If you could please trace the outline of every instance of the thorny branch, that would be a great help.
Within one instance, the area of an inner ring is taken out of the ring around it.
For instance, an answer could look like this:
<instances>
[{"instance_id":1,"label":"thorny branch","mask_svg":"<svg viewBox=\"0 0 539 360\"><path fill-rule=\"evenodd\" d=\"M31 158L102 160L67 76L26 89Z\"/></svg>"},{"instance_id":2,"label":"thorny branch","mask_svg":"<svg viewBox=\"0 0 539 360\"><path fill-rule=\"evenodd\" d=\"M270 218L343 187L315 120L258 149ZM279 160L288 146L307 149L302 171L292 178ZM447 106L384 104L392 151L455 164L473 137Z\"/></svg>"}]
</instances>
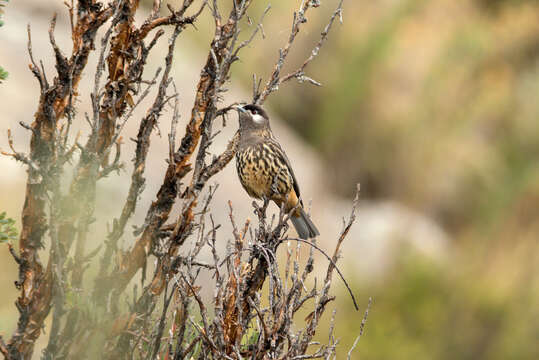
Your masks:
<instances>
[{"instance_id":1,"label":"thorny branch","mask_svg":"<svg viewBox=\"0 0 539 360\"><path fill-rule=\"evenodd\" d=\"M233 64L238 61L242 49L252 44L257 34L266 36L262 22L271 7L265 7L256 26L244 41L239 41L242 21L252 22L248 14L252 0L233 0L230 12L224 15L217 0L183 0L177 11L169 5L162 11L162 1L154 0L149 15L139 26L134 20L139 8L139 0L111 0L105 4L96 0L71 0L67 5L72 36L72 52L66 55L55 40L56 16L52 18L48 34L55 60L55 74L47 76L42 62L34 59L30 28L28 32L29 68L40 85L40 98L33 123L20 125L31 133L30 148L27 153L18 152L8 129L9 152L1 152L28 166L28 174L18 255L11 246L11 252L19 267L17 307L19 311L17 329L6 343L0 336L0 353L7 359L30 359L49 313L53 310L48 342L41 358L84 358L96 350L101 358L194 358L201 359L326 358L334 354L337 343L330 326L329 343L308 354L320 318L326 306L334 297L329 294L333 270L340 272L336 266L340 248L355 218L355 206L346 228L340 236L321 288L308 282L314 263L313 248L321 249L313 242L304 269L300 271L300 241L293 252L286 236L288 215L281 211L276 224L266 218L267 202L255 208L258 224L248 221L238 228L230 205L230 217L234 230L225 255L215 246L222 237L211 213L211 202L217 187L207 185L209 180L223 169L235 154L239 139L237 132L222 153L214 157L212 143L219 132L214 130L215 119L224 116L238 104L221 105ZM177 38L206 11L210 11L215 29L195 92L195 100L182 138L176 143L181 101L171 75ZM97 185L101 179L126 168L122 161L122 136L126 122L133 121L135 111L153 91L155 98L139 121L128 192L117 218L113 219L103 245L94 241L90 252L86 248L93 233ZM146 163L153 133L163 118L168 104L172 104L168 165L154 200L147 209L144 223L136 228L133 247L125 250L119 242L126 234L126 227L139 205L139 198L144 189ZM293 79L317 83L304 75L304 70L317 55L342 7L341 0L313 51L299 69L285 76L280 75L290 49L306 18L306 11L319 6L319 1L303 0L294 17L289 38L264 89L254 86L254 100L260 104L284 82ZM164 65L150 80L144 70L148 57L165 33L167 27L171 29ZM90 94L78 87L90 57L98 57ZM313 301L314 310L303 330L295 329L293 315ZM92 291L86 288L85 273L100 253L101 257ZM90 96L91 114L77 114L76 105L79 96ZM285 277L280 276L277 252L283 242L287 244ZM80 132L72 137L71 130L87 124L89 134L85 143L80 142ZM68 163L75 165L69 186L60 186ZM210 303L203 291L207 282L213 282L214 291ZM42 265L40 251L50 243L47 264ZM175 202L179 207L179 215L173 220L170 216ZM209 263L200 257L205 251L212 255ZM132 297L125 294L130 284L134 285ZM266 295L262 290L267 278L269 287ZM140 284L132 283L141 272ZM127 296L127 307L120 302ZM97 350L87 348L92 343Z\"/></svg>"}]
</instances>

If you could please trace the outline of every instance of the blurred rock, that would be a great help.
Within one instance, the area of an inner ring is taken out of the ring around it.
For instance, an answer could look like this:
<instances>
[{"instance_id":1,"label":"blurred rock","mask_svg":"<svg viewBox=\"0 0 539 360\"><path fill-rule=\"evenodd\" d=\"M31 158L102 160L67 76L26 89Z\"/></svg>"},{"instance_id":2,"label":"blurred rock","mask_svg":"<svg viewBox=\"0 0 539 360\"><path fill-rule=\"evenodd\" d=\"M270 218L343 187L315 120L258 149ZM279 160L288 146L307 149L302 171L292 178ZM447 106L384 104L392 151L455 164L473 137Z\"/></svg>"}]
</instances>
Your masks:
<instances>
[{"instance_id":1,"label":"blurred rock","mask_svg":"<svg viewBox=\"0 0 539 360\"><path fill-rule=\"evenodd\" d=\"M383 201L379 202L361 202L357 225L352 229L350 241L345 245L345 249L350 249L358 259L355 263L358 269L360 277L367 277L371 275L379 275L389 268L400 254L403 246L412 248L421 254L436 260L443 261L447 254L450 239L444 230L427 217L394 201ZM337 208L342 208L347 204L341 201Z\"/></svg>"}]
</instances>

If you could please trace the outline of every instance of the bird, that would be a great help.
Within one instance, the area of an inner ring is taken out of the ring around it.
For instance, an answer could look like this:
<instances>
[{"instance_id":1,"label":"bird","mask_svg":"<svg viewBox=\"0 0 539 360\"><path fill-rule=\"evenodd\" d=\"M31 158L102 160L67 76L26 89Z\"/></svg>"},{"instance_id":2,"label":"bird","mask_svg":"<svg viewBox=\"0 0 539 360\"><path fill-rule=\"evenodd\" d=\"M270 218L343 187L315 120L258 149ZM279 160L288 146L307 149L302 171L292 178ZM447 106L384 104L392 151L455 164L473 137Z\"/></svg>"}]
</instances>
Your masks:
<instances>
[{"instance_id":1,"label":"bird","mask_svg":"<svg viewBox=\"0 0 539 360\"><path fill-rule=\"evenodd\" d=\"M300 189L289 159L271 131L269 118L265 110L257 104L250 104L243 106L236 106L239 116L239 138L238 147L235 155L237 172L240 182L248 195L256 199L271 200L280 208L284 203L284 209L287 213L291 213L290 219L295 228L299 238L306 240L318 236L320 233L305 211L300 196Z\"/></svg>"}]
</instances>

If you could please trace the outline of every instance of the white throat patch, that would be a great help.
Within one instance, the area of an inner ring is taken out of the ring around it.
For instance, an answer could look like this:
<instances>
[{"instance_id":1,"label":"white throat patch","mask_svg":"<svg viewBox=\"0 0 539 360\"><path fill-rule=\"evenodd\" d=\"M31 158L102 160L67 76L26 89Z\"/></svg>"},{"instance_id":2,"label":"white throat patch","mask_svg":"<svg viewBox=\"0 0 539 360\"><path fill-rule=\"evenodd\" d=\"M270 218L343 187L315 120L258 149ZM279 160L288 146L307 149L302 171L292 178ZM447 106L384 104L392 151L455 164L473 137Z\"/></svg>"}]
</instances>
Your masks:
<instances>
[{"instance_id":1,"label":"white throat patch","mask_svg":"<svg viewBox=\"0 0 539 360\"><path fill-rule=\"evenodd\" d=\"M265 120L263 116L259 114L256 114L252 116L253 121L258 124L262 124Z\"/></svg>"}]
</instances>

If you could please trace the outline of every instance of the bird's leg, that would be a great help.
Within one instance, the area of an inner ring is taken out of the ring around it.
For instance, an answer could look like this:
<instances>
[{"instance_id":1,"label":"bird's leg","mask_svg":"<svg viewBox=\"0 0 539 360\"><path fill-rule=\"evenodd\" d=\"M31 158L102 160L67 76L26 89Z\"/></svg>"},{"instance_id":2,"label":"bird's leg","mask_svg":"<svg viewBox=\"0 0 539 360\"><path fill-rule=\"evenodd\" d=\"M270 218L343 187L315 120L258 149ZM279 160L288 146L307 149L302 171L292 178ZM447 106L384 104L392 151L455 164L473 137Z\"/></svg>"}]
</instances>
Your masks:
<instances>
[{"instance_id":1,"label":"bird's leg","mask_svg":"<svg viewBox=\"0 0 539 360\"><path fill-rule=\"evenodd\" d=\"M252 206L253 206L255 210L254 212L260 220L261 220L266 217L265 216L266 211L269 204L270 199L264 196L262 199L263 201L262 206L259 206L256 201L253 201Z\"/></svg>"},{"instance_id":2,"label":"bird's leg","mask_svg":"<svg viewBox=\"0 0 539 360\"><path fill-rule=\"evenodd\" d=\"M275 228L272 232L272 238L277 242L277 246L280 242L280 236L282 231L286 232L288 229L288 220L294 210L294 209L288 212L286 210L286 205L288 201L289 193L284 200L280 205L280 209L279 214L277 226Z\"/></svg>"},{"instance_id":3,"label":"bird's leg","mask_svg":"<svg viewBox=\"0 0 539 360\"><path fill-rule=\"evenodd\" d=\"M267 208L269 204L270 199L268 197L264 196L263 199L263 205L262 210L264 215L265 215Z\"/></svg>"}]
</instances>

